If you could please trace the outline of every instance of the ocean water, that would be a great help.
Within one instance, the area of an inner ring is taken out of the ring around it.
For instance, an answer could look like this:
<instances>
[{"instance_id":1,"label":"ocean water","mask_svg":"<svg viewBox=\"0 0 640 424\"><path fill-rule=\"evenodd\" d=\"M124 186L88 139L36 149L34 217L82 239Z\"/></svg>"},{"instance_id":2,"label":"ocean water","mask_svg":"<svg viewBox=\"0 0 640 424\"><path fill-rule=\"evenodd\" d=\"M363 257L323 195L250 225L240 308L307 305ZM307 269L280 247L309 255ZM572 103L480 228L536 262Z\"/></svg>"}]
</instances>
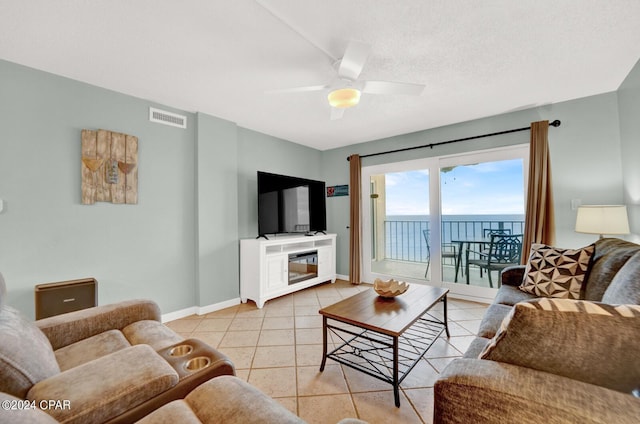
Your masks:
<instances>
[{"instance_id":1,"label":"ocean water","mask_svg":"<svg viewBox=\"0 0 640 424\"><path fill-rule=\"evenodd\" d=\"M430 232L429 215L390 215L386 217L384 238L386 258L409 261L424 262L427 254L427 243L424 232ZM511 234L522 234L524 227L524 214L505 214L503 215L442 215L442 241L445 245L457 240L482 238L485 229L506 229L511 230Z\"/></svg>"}]
</instances>

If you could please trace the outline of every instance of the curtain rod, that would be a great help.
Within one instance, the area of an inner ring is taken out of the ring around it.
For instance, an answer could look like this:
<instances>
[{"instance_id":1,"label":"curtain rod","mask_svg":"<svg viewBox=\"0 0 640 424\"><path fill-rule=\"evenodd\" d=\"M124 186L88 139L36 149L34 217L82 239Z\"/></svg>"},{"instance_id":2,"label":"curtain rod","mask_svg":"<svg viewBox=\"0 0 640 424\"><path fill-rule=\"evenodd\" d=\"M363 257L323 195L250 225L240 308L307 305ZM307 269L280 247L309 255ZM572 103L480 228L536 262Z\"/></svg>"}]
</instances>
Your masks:
<instances>
[{"instance_id":1,"label":"curtain rod","mask_svg":"<svg viewBox=\"0 0 640 424\"><path fill-rule=\"evenodd\" d=\"M433 143L425 145L410 147L399 149L375 153L365 155L361 155L360 158L371 157L381 155L406 151L423 148L432 148L436 146L459 142L505 134L523 131L530 130L530 125L529 127L525 127L486 134L446 141ZM549 126L558 127L561 125L561 121L557 119L549 123ZM347 156L347 161L351 160Z\"/></svg>"}]
</instances>

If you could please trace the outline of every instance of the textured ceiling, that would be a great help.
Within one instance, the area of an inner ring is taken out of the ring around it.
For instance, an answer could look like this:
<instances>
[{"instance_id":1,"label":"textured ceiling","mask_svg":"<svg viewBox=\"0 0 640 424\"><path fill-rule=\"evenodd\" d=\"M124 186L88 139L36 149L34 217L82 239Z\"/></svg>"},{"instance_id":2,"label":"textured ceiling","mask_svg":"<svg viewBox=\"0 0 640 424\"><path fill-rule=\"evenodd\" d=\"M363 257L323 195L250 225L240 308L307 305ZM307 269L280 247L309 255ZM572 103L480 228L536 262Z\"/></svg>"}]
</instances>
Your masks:
<instances>
[{"instance_id":1,"label":"textured ceiling","mask_svg":"<svg viewBox=\"0 0 640 424\"><path fill-rule=\"evenodd\" d=\"M640 56L640 0L437 0L173 0L32 0L14 1L0 0L0 58L188 111L197 111L227 119L241 126L321 150L616 90ZM427 86L421 96L363 95L359 106L347 110L342 120L331 121L326 91L290 94L264 94L268 90L329 83L335 76L334 61L341 57L350 39L370 44L372 50L360 78L419 83Z\"/></svg>"}]
</instances>

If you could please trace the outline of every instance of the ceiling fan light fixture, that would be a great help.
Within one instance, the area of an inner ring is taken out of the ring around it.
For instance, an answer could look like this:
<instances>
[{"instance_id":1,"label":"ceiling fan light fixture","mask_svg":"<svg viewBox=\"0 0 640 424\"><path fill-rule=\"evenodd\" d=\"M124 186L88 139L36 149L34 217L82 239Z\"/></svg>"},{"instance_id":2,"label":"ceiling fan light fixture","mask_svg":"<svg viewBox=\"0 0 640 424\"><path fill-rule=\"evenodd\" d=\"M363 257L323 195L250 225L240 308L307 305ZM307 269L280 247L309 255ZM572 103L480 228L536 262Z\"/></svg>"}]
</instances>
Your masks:
<instances>
[{"instance_id":1,"label":"ceiling fan light fixture","mask_svg":"<svg viewBox=\"0 0 640 424\"><path fill-rule=\"evenodd\" d=\"M352 88L343 88L334 90L329 93L328 98L329 103L332 107L339 108L347 108L352 107L358 104L360 99L361 92L359 90Z\"/></svg>"}]
</instances>

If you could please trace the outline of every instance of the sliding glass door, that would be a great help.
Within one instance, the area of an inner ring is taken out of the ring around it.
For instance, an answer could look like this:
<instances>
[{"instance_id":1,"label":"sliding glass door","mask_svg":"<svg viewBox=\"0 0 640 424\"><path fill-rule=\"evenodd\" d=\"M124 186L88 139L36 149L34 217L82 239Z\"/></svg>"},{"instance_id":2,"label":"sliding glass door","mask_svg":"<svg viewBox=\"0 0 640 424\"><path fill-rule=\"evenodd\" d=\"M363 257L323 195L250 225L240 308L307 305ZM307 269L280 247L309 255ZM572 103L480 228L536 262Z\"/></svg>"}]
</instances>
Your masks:
<instances>
[{"instance_id":1,"label":"sliding glass door","mask_svg":"<svg viewBox=\"0 0 640 424\"><path fill-rule=\"evenodd\" d=\"M363 281L372 282L377 278L386 279L393 278L415 283L449 287L454 292L470 298L492 298L498 285L498 273L494 270L490 280L487 271L474 263L488 247L489 233L522 234L524 226L524 205L528 147L519 146L445 157L430 158L366 167L362 168L363 215Z\"/></svg>"}]
</instances>

